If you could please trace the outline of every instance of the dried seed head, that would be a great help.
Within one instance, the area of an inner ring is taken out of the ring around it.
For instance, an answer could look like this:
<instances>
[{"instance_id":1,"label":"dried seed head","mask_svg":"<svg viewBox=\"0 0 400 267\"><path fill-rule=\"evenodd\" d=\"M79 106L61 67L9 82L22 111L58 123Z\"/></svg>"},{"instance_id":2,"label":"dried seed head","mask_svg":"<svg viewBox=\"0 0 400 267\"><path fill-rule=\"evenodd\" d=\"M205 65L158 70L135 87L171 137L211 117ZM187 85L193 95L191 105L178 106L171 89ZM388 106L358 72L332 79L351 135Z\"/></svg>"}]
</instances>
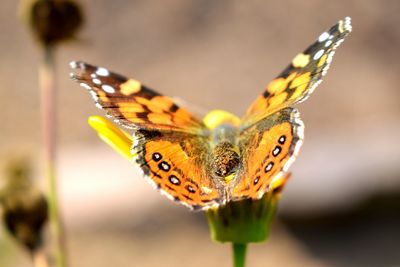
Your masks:
<instances>
[{"instance_id":1,"label":"dried seed head","mask_svg":"<svg viewBox=\"0 0 400 267\"><path fill-rule=\"evenodd\" d=\"M6 227L12 235L16 238L18 242L28 248L28 250L33 251L41 246L42 242L42 230L48 216L48 207L46 199L40 190L33 185L31 179L30 163L25 160L18 161L9 163L5 171L6 184L4 188L0 188L0 205L2 209L2 219Z\"/></svg>"},{"instance_id":2,"label":"dried seed head","mask_svg":"<svg viewBox=\"0 0 400 267\"><path fill-rule=\"evenodd\" d=\"M75 1L69 0L26 0L21 2L20 11L23 20L27 22L36 39L41 43L45 45L53 45L61 41L72 39L75 37L77 31L83 23L83 17L81 8Z\"/></svg>"}]
</instances>

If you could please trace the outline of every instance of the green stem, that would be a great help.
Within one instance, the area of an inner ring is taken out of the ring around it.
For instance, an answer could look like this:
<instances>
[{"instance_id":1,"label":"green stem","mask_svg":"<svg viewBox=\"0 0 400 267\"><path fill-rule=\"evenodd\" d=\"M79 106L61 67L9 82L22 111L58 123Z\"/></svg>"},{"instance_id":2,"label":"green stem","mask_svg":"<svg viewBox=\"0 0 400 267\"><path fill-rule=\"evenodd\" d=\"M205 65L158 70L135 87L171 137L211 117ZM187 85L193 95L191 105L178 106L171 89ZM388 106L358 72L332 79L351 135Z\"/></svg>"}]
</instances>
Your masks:
<instances>
[{"instance_id":1,"label":"green stem","mask_svg":"<svg viewBox=\"0 0 400 267\"><path fill-rule=\"evenodd\" d=\"M55 140L56 132L56 111L55 106L56 92L55 75L56 71L55 68L54 47L50 46L45 46L44 51L44 58L39 70L40 85L41 91L41 103L42 125L42 130L44 146L44 166L48 189L49 215L52 233L54 240L55 258L57 267L66 267L66 256L65 238L59 210L57 191L57 184L55 171L56 151L56 144Z\"/></svg>"},{"instance_id":2,"label":"green stem","mask_svg":"<svg viewBox=\"0 0 400 267\"><path fill-rule=\"evenodd\" d=\"M247 244L233 243L232 243L234 267L244 267L245 265L246 254L247 248Z\"/></svg>"}]
</instances>

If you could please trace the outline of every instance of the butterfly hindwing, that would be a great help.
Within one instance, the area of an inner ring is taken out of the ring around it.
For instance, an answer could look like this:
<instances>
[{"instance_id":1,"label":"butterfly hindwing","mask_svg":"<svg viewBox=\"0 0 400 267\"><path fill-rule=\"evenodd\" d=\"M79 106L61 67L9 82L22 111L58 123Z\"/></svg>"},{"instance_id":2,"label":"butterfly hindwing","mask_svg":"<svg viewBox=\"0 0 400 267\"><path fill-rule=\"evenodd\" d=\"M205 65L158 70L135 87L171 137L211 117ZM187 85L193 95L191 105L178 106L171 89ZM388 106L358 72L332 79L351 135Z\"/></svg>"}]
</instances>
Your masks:
<instances>
[{"instance_id":1,"label":"butterfly hindwing","mask_svg":"<svg viewBox=\"0 0 400 267\"><path fill-rule=\"evenodd\" d=\"M205 128L202 122L196 119L191 113L175 104L171 99L156 92L134 79L130 79L101 67L97 67L83 62L70 62L73 72L70 77L75 80L83 87L89 91L96 103L98 107L105 110L109 116L113 118L116 122L128 128L140 128L142 127L156 129L172 130L193 133L198 133Z\"/></svg>"},{"instance_id":2,"label":"butterfly hindwing","mask_svg":"<svg viewBox=\"0 0 400 267\"><path fill-rule=\"evenodd\" d=\"M322 33L314 43L301 53L295 56L289 66L277 77L267 85L266 91L256 99L248 109L244 118L242 128L248 127L269 115L285 107L291 106L304 100L309 96L320 83L322 78L326 73L329 67L336 49L344 40L344 39L351 31L351 19L347 17L341 20L327 31Z\"/></svg>"},{"instance_id":3,"label":"butterfly hindwing","mask_svg":"<svg viewBox=\"0 0 400 267\"><path fill-rule=\"evenodd\" d=\"M194 209L203 209L217 204L221 200L219 191L213 181L209 177L208 168L206 168L207 157L210 153L210 147L205 137L191 135L186 133L182 133L166 134L160 131L148 130L138 130L134 134L135 143L132 150L135 160L139 165L143 171L145 176L150 179L151 183L163 193L171 199L179 202Z\"/></svg>"},{"instance_id":4,"label":"butterfly hindwing","mask_svg":"<svg viewBox=\"0 0 400 267\"><path fill-rule=\"evenodd\" d=\"M285 173L293 162L302 144L304 127L297 110L292 108L284 108L251 126L239 134L239 148L241 152L242 162L242 167L237 176L238 183L234 187L232 195L233 199L250 198L260 198L269 188L273 180Z\"/></svg>"}]
</instances>

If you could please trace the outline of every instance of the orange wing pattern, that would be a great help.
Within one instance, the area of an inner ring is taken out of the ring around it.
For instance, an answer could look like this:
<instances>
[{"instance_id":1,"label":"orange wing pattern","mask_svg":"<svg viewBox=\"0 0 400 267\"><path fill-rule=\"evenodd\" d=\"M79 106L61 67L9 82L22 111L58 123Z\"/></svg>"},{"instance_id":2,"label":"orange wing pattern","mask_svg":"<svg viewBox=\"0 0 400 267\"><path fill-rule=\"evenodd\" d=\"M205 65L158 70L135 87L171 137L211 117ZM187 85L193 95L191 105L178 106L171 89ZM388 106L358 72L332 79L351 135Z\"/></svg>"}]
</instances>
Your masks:
<instances>
[{"instance_id":1,"label":"orange wing pattern","mask_svg":"<svg viewBox=\"0 0 400 267\"><path fill-rule=\"evenodd\" d=\"M172 135L167 135L157 131L140 130L134 133L134 139L138 141L133 147L132 152L135 156L136 163L138 163L143 171L146 177L150 179L151 183L164 194L171 199L179 202L193 209L202 209L217 205L224 200L220 196L223 189L216 186L210 176L207 166L207 161L206 157L210 154L210 149L207 140L202 137L196 137L192 135L184 133L175 133Z\"/></svg>"},{"instance_id":2,"label":"orange wing pattern","mask_svg":"<svg viewBox=\"0 0 400 267\"><path fill-rule=\"evenodd\" d=\"M139 128L143 127L147 128L179 131L198 134L205 130L205 126L190 113L186 110L176 105L170 98L163 96L143 85L138 81L126 78L101 67L96 67L83 62L71 62L70 64L73 71L71 74L72 79L76 80L83 87L88 90L96 102L96 106L106 111L109 116L113 118L116 122L128 128Z\"/></svg>"},{"instance_id":3,"label":"orange wing pattern","mask_svg":"<svg viewBox=\"0 0 400 267\"><path fill-rule=\"evenodd\" d=\"M347 17L341 20L327 31L322 33L316 41L302 53L296 55L289 66L276 78L269 83L265 92L257 98L253 104L249 108L243 120L242 128L248 127L269 115L281 109L305 100L321 82L329 67L336 49L344 40L344 39L351 31L351 19Z\"/></svg>"},{"instance_id":4,"label":"orange wing pattern","mask_svg":"<svg viewBox=\"0 0 400 267\"><path fill-rule=\"evenodd\" d=\"M148 88L135 80L126 78L101 67L97 67L81 62L71 62L72 71L71 77L90 92L99 108L104 109L110 117L123 126L134 129L133 138L135 142L132 148L132 154L146 177L154 185L166 196L191 208L198 209L209 207L215 205L221 200L219 191L207 174L206 157L210 154L208 140L209 132L201 121L194 118L189 112L173 103L171 99Z\"/></svg>"},{"instance_id":5,"label":"orange wing pattern","mask_svg":"<svg viewBox=\"0 0 400 267\"><path fill-rule=\"evenodd\" d=\"M269 116L250 127L240 134L239 141L239 147L242 158L242 168L237 177L238 183L234 186L232 194L232 199L251 198L260 198L269 188L274 178L279 177L287 171L289 167L293 162L302 144L304 127L297 110L292 108L285 108Z\"/></svg>"}]
</instances>

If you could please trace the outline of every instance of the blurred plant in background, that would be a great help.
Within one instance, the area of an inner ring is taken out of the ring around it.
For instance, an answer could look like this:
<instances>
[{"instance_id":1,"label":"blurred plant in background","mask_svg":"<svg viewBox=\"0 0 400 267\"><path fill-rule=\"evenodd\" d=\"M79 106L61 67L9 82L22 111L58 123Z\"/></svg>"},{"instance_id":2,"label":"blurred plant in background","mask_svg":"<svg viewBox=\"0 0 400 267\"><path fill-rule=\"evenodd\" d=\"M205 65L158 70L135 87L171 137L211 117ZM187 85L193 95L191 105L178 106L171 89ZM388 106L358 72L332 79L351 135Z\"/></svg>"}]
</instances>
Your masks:
<instances>
[{"instance_id":1,"label":"blurred plant in background","mask_svg":"<svg viewBox=\"0 0 400 267\"><path fill-rule=\"evenodd\" d=\"M44 155L43 160L47 185L47 195L49 206L49 214L52 232L52 236L54 239L54 246L56 265L60 267L66 266L66 253L62 223L60 217L57 192L57 185L55 169L56 153L56 110L55 106L56 92L56 75L55 52L57 45L64 41L74 39L83 21L83 15L80 7L76 2L69 0L25 0L20 3L19 15L22 20L28 27L39 46L42 51L42 60L39 67L39 73L41 104L43 145Z\"/></svg>"},{"instance_id":2,"label":"blurred plant in background","mask_svg":"<svg viewBox=\"0 0 400 267\"><path fill-rule=\"evenodd\" d=\"M31 31L33 36L41 45L47 49L58 44L63 41L74 40L77 32L83 23L83 16L81 8L75 1L67 0L24 0L20 2L19 16Z\"/></svg>"},{"instance_id":3,"label":"blurred plant in background","mask_svg":"<svg viewBox=\"0 0 400 267\"><path fill-rule=\"evenodd\" d=\"M46 199L42 192L36 187L32 181L32 174L29 161L25 159L18 159L8 163L3 177L5 186L0 189L0 206L2 209L2 221L11 234L20 244L24 246L31 255L35 266L40 267L48 266L48 261L44 251L43 234L43 229L48 218L48 207Z\"/></svg>"}]
</instances>

